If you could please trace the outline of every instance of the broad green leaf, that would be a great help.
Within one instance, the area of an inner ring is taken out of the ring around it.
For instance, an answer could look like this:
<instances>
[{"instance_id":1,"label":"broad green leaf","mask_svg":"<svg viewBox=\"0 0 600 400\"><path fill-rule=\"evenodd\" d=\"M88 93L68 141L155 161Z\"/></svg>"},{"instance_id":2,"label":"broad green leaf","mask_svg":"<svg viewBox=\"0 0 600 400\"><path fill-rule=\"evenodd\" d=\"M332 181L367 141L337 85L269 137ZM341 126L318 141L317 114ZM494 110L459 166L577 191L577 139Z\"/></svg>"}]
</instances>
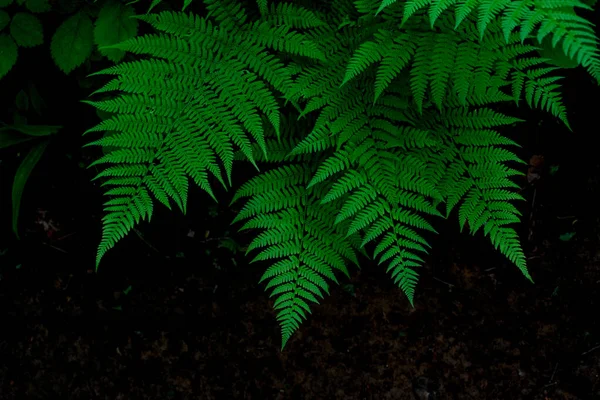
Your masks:
<instances>
[{"instance_id":1,"label":"broad green leaf","mask_svg":"<svg viewBox=\"0 0 600 400\"><path fill-rule=\"evenodd\" d=\"M12 225L13 231L19 239L18 228L18 220L20 209L21 198L26 183L33 169L40 159L46 148L50 140L43 140L34 145L22 161L16 172L12 190Z\"/></svg>"},{"instance_id":2,"label":"broad green leaf","mask_svg":"<svg viewBox=\"0 0 600 400\"><path fill-rule=\"evenodd\" d=\"M33 13L41 13L49 11L51 8L50 4L49 4L48 0L26 0L25 3L25 7L30 11Z\"/></svg>"},{"instance_id":3,"label":"broad green leaf","mask_svg":"<svg viewBox=\"0 0 600 400\"><path fill-rule=\"evenodd\" d=\"M17 60L18 52L17 47L12 38L5 34L0 34L0 78L4 77L12 68L15 64Z\"/></svg>"},{"instance_id":4,"label":"broad green leaf","mask_svg":"<svg viewBox=\"0 0 600 400\"><path fill-rule=\"evenodd\" d=\"M136 19L129 17L136 13L133 7L114 0L108 0L100 11L94 31L94 39L99 48L100 53L113 62L119 62L125 55L125 51L119 49L109 48L101 48L104 46L110 46L124 41L131 38L135 37L137 33L138 23Z\"/></svg>"},{"instance_id":5,"label":"broad green leaf","mask_svg":"<svg viewBox=\"0 0 600 400\"><path fill-rule=\"evenodd\" d=\"M93 49L93 24L89 17L81 12L79 12L64 21L54 34L51 45L51 54L57 66L64 72L68 74L83 63L90 55Z\"/></svg>"},{"instance_id":6,"label":"broad green leaf","mask_svg":"<svg viewBox=\"0 0 600 400\"><path fill-rule=\"evenodd\" d=\"M6 7L11 4L13 0L0 0L0 8L2 8Z\"/></svg>"},{"instance_id":7,"label":"broad green leaf","mask_svg":"<svg viewBox=\"0 0 600 400\"><path fill-rule=\"evenodd\" d=\"M0 31L4 29L10 22L10 16L6 11L2 10L0 10Z\"/></svg>"},{"instance_id":8,"label":"broad green leaf","mask_svg":"<svg viewBox=\"0 0 600 400\"><path fill-rule=\"evenodd\" d=\"M22 47L32 47L37 46L43 43L43 29L40 20L35 16L29 13L19 12L14 15L10 24L10 34L18 45Z\"/></svg>"},{"instance_id":9,"label":"broad green leaf","mask_svg":"<svg viewBox=\"0 0 600 400\"><path fill-rule=\"evenodd\" d=\"M4 131L3 128L0 128L0 149L12 146L21 143L35 139L33 138L35 137L23 135L13 131L8 130Z\"/></svg>"}]
</instances>

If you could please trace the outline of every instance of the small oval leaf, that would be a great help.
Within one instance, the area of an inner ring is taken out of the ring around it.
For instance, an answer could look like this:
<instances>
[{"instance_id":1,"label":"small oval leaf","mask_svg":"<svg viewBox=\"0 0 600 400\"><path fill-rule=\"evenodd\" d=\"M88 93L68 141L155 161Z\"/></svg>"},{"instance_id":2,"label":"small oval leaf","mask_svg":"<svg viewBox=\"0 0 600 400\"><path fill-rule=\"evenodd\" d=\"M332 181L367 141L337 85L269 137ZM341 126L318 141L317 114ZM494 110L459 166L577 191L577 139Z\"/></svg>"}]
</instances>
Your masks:
<instances>
[{"instance_id":1,"label":"small oval leaf","mask_svg":"<svg viewBox=\"0 0 600 400\"><path fill-rule=\"evenodd\" d=\"M32 47L40 45L43 43L43 29L40 20L35 16L29 13L19 12L13 16L10 26L10 31L11 35L17 44L22 47Z\"/></svg>"},{"instance_id":2,"label":"small oval leaf","mask_svg":"<svg viewBox=\"0 0 600 400\"><path fill-rule=\"evenodd\" d=\"M70 17L63 22L56 31L51 42L51 54L57 66L64 72L68 74L83 63L91 54L93 49L93 24L89 17L81 12Z\"/></svg>"}]
</instances>

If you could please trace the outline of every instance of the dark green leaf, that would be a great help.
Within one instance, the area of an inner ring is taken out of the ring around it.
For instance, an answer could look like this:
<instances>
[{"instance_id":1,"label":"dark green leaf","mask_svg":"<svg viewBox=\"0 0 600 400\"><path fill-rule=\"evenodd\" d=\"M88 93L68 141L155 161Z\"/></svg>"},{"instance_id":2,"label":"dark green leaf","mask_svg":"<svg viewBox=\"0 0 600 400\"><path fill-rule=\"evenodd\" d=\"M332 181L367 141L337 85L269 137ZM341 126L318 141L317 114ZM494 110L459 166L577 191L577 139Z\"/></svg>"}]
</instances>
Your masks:
<instances>
[{"instance_id":1,"label":"dark green leaf","mask_svg":"<svg viewBox=\"0 0 600 400\"><path fill-rule=\"evenodd\" d=\"M26 0L25 3L26 8L30 11L34 13L41 13L49 11L51 8L50 4L49 4L48 0Z\"/></svg>"},{"instance_id":2,"label":"dark green leaf","mask_svg":"<svg viewBox=\"0 0 600 400\"><path fill-rule=\"evenodd\" d=\"M43 29L40 20L35 16L29 13L19 12L13 16L10 26L10 31L11 35L17 44L22 47L33 47L43 43Z\"/></svg>"},{"instance_id":3,"label":"dark green leaf","mask_svg":"<svg viewBox=\"0 0 600 400\"><path fill-rule=\"evenodd\" d=\"M56 64L61 70L67 74L79 66L91 55L93 48L93 26L92 22L88 16L82 12L78 13L70 17L62 23L56 31L53 37L51 45L51 54Z\"/></svg>"},{"instance_id":4,"label":"dark green leaf","mask_svg":"<svg viewBox=\"0 0 600 400\"><path fill-rule=\"evenodd\" d=\"M21 143L28 141L33 139L33 137L20 134L16 132L8 130L4 132L3 128L0 128L0 149L12 146Z\"/></svg>"},{"instance_id":5,"label":"dark green leaf","mask_svg":"<svg viewBox=\"0 0 600 400\"><path fill-rule=\"evenodd\" d=\"M33 169L40 159L46 148L49 142L48 140L42 140L32 147L19 166L16 172L12 190L12 230L19 239L18 228L18 219L22 194L26 183Z\"/></svg>"},{"instance_id":6,"label":"dark green leaf","mask_svg":"<svg viewBox=\"0 0 600 400\"><path fill-rule=\"evenodd\" d=\"M24 90L20 90L16 97L15 104L18 110L23 111L27 111L29 108L29 104L30 104L28 95L27 94Z\"/></svg>"},{"instance_id":7,"label":"dark green leaf","mask_svg":"<svg viewBox=\"0 0 600 400\"><path fill-rule=\"evenodd\" d=\"M103 46L110 46L124 41L133 37L137 34L138 21L129 17L136 13L132 6L122 4L121 2L112 0L105 3L104 7L100 11L94 31L94 39L99 48L100 53L113 62L118 62L124 57L125 53L123 50L111 48L103 48Z\"/></svg>"},{"instance_id":8,"label":"dark green leaf","mask_svg":"<svg viewBox=\"0 0 600 400\"><path fill-rule=\"evenodd\" d=\"M30 81L28 85L28 90L29 98L31 105L37 114L41 116L42 115L42 111L46 106L45 102L37 90L36 86Z\"/></svg>"},{"instance_id":9,"label":"dark green leaf","mask_svg":"<svg viewBox=\"0 0 600 400\"><path fill-rule=\"evenodd\" d=\"M8 125L4 127L0 128L0 131L14 130L26 135L35 136L46 136L57 133L63 126L41 125L33 125L15 124L12 125Z\"/></svg>"},{"instance_id":10,"label":"dark green leaf","mask_svg":"<svg viewBox=\"0 0 600 400\"><path fill-rule=\"evenodd\" d=\"M11 18L10 17L10 16L6 11L2 10L0 10L0 31L4 29L9 23Z\"/></svg>"},{"instance_id":11,"label":"dark green leaf","mask_svg":"<svg viewBox=\"0 0 600 400\"><path fill-rule=\"evenodd\" d=\"M0 34L0 54L3 54L0 58L0 78L4 77L12 68L15 64L17 60L18 52L17 47L15 43L12 38L5 34Z\"/></svg>"}]
</instances>

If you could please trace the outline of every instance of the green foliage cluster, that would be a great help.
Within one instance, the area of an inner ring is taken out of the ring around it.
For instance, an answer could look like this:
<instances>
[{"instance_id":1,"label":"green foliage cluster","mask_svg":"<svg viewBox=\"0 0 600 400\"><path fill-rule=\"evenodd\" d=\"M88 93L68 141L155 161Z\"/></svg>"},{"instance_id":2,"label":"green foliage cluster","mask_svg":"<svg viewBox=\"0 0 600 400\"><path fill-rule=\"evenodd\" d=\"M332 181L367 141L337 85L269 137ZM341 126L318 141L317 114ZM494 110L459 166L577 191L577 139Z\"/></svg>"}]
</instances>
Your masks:
<instances>
[{"instance_id":1,"label":"green foliage cluster","mask_svg":"<svg viewBox=\"0 0 600 400\"><path fill-rule=\"evenodd\" d=\"M7 149L20 152L24 155L15 172L11 193L12 228L15 235L19 240L18 223L22 195L26 184L32 171L45 152L53 137L61 130L62 126L32 124L27 116L33 116L33 121L43 116L43 111L46 107L46 103L33 83L29 82L26 87L18 92L14 101L13 124L7 124L0 120L0 151Z\"/></svg>"},{"instance_id":2,"label":"green foliage cluster","mask_svg":"<svg viewBox=\"0 0 600 400\"><path fill-rule=\"evenodd\" d=\"M133 7L118 0L105 0L94 7L88 6L71 10L60 10L64 12L70 12L55 31L50 42L50 53L57 67L67 74L85 62L91 55L95 47L100 48L100 54L115 62L120 61L126 53L118 50L102 50L102 46L108 46L133 37L137 34L137 20L128 18L135 13ZM16 63L18 58L18 47L35 47L44 43L44 26L36 14L49 12L53 8L47 0L16 0L16 5L19 10L11 15L5 8L12 5L13 0L0 0L0 64L0 78L4 77L13 67ZM20 11L20 7L25 7L26 11ZM8 33L1 33L6 29Z\"/></svg>"},{"instance_id":3,"label":"green foliage cluster","mask_svg":"<svg viewBox=\"0 0 600 400\"><path fill-rule=\"evenodd\" d=\"M49 50L55 65L67 75L87 61L97 61L105 57L112 62L120 62L124 57L126 52L116 49L105 48L111 45L136 36L138 27L137 19L130 18L135 12L132 3L122 0L96 0L92 2L66 1L51 2L51 0L0 0L0 79L7 75L18 63L19 47L24 48L38 47L44 43L44 30L48 30L46 22L59 17L60 24L52 36ZM19 239L18 225L21 197L26 183L34 167L46 151L47 147L60 127L29 124L22 115L14 115L13 124L6 124L0 120L0 149L9 148L14 151L20 143L29 141L32 145L21 161L15 175L12 187L12 230ZM43 101L30 82L27 95L23 89L18 94L15 104L19 110L26 111L30 102L37 114L41 116L40 107ZM153 0L150 10L163 3L159 0ZM191 0L184 0L183 9L190 5ZM39 14L44 14L45 19L40 19ZM60 101L65 102L61 96Z\"/></svg>"},{"instance_id":4,"label":"green foliage cluster","mask_svg":"<svg viewBox=\"0 0 600 400\"><path fill-rule=\"evenodd\" d=\"M459 225L473 234L480 232L531 280L515 228L521 214L512 202L522 199L512 177L523 174L520 160L511 149L518 145L504 135L519 120L500 111L513 104L545 110L569 126L560 91L560 70L551 59L540 56L544 40L600 82L600 55L592 24L577 13L592 7L578 0L335 0L315 3L306 1L240 4L234 0L204 0L206 16L171 11L135 17L155 28L155 33L134 37L104 49L144 56L98 72L112 79L96 92L114 96L87 103L114 115L87 132L109 132L88 144L112 149L92 164L105 167L97 176L106 188L104 227L96 262L140 221L151 219L156 201L169 208L174 205L185 213L190 181L214 197L211 181L229 188L235 163L248 162L257 169L257 176L239 187L233 201L246 200L234 222L243 222L242 228L260 231L247 250L257 253L253 260L271 262L261 280L272 290L284 346L310 311L310 303L319 303L340 272L347 275L349 264L359 265L359 253L378 260L413 304L420 266L429 247L427 238L435 232L434 217L448 217L456 209Z\"/></svg>"}]
</instances>

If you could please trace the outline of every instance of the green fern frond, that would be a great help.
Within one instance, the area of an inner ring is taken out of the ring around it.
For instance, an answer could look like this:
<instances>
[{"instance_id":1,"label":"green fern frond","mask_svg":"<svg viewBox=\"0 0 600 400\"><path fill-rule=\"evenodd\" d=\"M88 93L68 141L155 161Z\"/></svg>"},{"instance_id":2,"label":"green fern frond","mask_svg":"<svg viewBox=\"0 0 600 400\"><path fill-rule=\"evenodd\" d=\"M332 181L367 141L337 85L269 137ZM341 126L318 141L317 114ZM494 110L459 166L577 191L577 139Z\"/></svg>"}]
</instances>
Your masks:
<instances>
[{"instance_id":1,"label":"green fern frond","mask_svg":"<svg viewBox=\"0 0 600 400\"><path fill-rule=\"evenodd\" d=\"M477 28L479 32L479 37L481 41L484 36L487 26L493 21L497 18L498 14L506 8L513 0L481 0L479 4L479 11L477 17ZM457 25L459 23L457 17Z\"/></svg>"},{"instance_id":2,"label":"green fern frond","mask_svg":"<svg viewBox=\"0 0 600 400\"><path fill-rule=\"evenodd\" d=\"M415 149L419 151L430 146L437 146L437 142L427 137L427 132L410 127L395 127L378 114L377 109L371 109L369 124L376 129L369 135L356 135L349 137L345 143L320 165L310 184L314 185L332 177L338 176L322 200L325 204L336 201L342 202L335 216L335 224L349 222L348 235L363 231L367 233L362 246L383 235L375 249L374 256L379 258L379 263L389 262L388 270L412 304L418 276L413 268L418 267L422 261L417 252L426 252L427 242L409 226L435 231L418 213L440 215L429 199L439 197L435 188L420 175L420 169L415 165L411 153Z\"/></svg>"},{"instance_id":3,"label":"green fern frond","mask_svg":"<svg viewBox=\"0 0 600 400\"><path fill-rule=\"evenodd\" d=\"M375 35L375 41L369 41L362 43L354 53L351 59L349 60L344 77L340 86L342 86L365 70L371 65L382 60L385 55L390 49L392 45L392 39L391 32L382 30Z\"/></svg>"},{"instance_id":4,"label":"green fern frond","mask_svg":"<svg viewBox=\"0 0 600 400\"><path fill-rule=\"evenodd\" d=\"M240 3L234 0L203 0L208 11L208 17L212 18L226 26L235 26L239 28L243 27L247 19L245 11ZM261 3L262 2L267 0L259 0L259 8Z\"/></svg>"},{"instance_id":5,"label":"green fern frond","mask_svg":"<svg viewBox=\"0 0 600 400\"><path fill-rule=\"evenodd\" d=\"M257 0L257 4L259 9L259 12L264 16L268 11L268 1L266 0Z\"/></svg>"},{"instance_id":6,"label":"green fern frond","mask_svg":"<svg viewBox=\"0 0 600 400\"><path fill-rule=\"evenodd\" d=\"M397 0L381 0L381 5L380 3L378 10L377 8L376 14L378 14L388 7L395 3L396 3Z\"/></svg>"},{"instance_id":7,"label":"green fern frond","mask_svg":"<svg viewBox=\"0 0 600 400\"><path fill-rule=\"evenodd\" d=\"M429 13L430 25L433 30L436 21L442 14L445 11L458 2L458 0L434 0L431 5L429 9Z\"/></svg>"},{"instance_id":8,"label":"green fern frond","mask_svg":"<svg viewBox=\"0 0 600 400\"><path fill-rule=\"evenodd\" d=\"M246 34L249 25L235 27L231 20L244 21L243 9L233 3L221 10L213 9L216 2L208 2L215 18L222 23L217 27L208 19L189 14L169 12L139 16L161 33L135 37L112 47L122 50L151 57L143 60L119 64L97 73L116 76L96 93L120 91L121 96L101 101L86 101L91 105L115 115L87 132L112 131L116 133L94 141L90 145L116 148L92 165L107 165L97 178L138 177L137 183L109 190L106 194L115 198L129 199L122 210L106 209L111 212L104 223L104 232L97 260L97 264L108 249L133 227L133 223L150 216L146 194L150 194L167 206L173 201L185 212L189 179L214 198L209 179L209 173L224 185L223 172L230 184L236 148L257 168L254 158L256 147L267 157L264 115L279 135L280 122L279 105L272 88L288 91L291 86L291 76L280 60L267 53L265 47L280 45L275 42L263 43L259 32L254 36ZM254 27L266 35L285 34L285 42L292 53L310 57L314 52L309 54L298 49L301 45L310 52L317 48L308 40L286 29L278 31L262 25ZM135 206L138 213L124 221L118 211L124 215ZM143 195L143 202L135 199Z\"/></svg>"},{"instance_id":9,"label":"green fern frond","mask_svg":"<svg viewBox=\"0 0 600 400\"><path fill-rule=\"evenodd\" d=\"M252 41L261 46L267 47L282 52L287 52L291 54L299 55L319 60L325 61L325 56L316 44L307 39L304 35L294 32L290 32L291 26L283 25L276 27L272 26L269 22L260 21L248 25L247 31L247 35Z\"/></svg>"},{"instance_id":10,"label":"green fern frond","mask_svg":"<svg viewBox=\"0 0 600 400\"><path fill-rule=\"evenodd\" d=\"M520 213L511 202L524 199L515 190L520 188L510 177L524 173L507 166L507 163L526 164L512 152L500 146L515 146L514 141L506 138L491 128L513 122L513 118L484 109L468 111L458 109L448 110L438 117L444 128L437 127L437 132L445 142L444 146L453 157L435 161L436 168L444 169L444 173L437 182L437 188L446 201L446 214L449 215L452 209L460 204L458 215L461 229L468 224L471 235L483 229L484 234L489 237L493 245L519 268L526 277L532 280L527 270L525 257L519 242L517 232L509 226L520 221ZM469 115L487 116L467 128L461 118L455 116L465 113ZM429 123L434 130L438 122L433 121Z\"/></svg>"},{"instance_id":11,"label":"green fern frond","mask_svg":"<svg viewBox=\"0 0 600 400\"><path fill-rule=\"evenodd\" d=\"M97 265L106 252L113 247L116 242L124 237L134 226L142 220L150 220L153 210L152 200L146 188L142 186L132 186L125 190L125 197L118 197L105 203L104 206L106 214L103 218L103 231L102 238L97 253Z\"/></svg>"},{"instance_id":12,"label":"green fern frond","mask_svg":"<svg viewBox=\"0 0 600 400\"><path fill-rule=\"evenodd\" d=\"M263 13L263 18L275 26L282 25L286 25L291 27L304 29L313 28L325 25L325 22L321 19L319 15L311 10L289 3L283 3L271 4L268 12Z\"/></svg>"},{"instance_id":13,"label":"green fern frond","mask_svg":"<svg viewBox=\"0 0 600 400\"><path fill-rule=\"evenodd\" d=\"M587 20L576 15L575 9L580 8L589 10L593 8L578 0L460 0L409 0L404 2L402 24L404 24L420 10L429 7L429 19L432 27L445 11L454 6L455 10L455 30L476 13L478 34L480 41L484 38L486 30L493 21L500 20L505 39L508 43L510 34L517 28L522 42L534 34L540 44L546 35L551 34L553 38L552 45L555 46L560 43L565 54L587 69L590 74L600 82L600 56L599 43L594 31L593 25ZM396 1L382 1L377 13L378 13Z\"/></svg>"},{"instance_id":14,"label":"green fern frond","mask_svg":"<svg viewBox=\"0 0 600 400\"><path fill-rule=\"evenodd\" d=\"M423 103L425 99L425 95L429 82L429 78L430 74L429 70L432 61L431 58L434 53L434 49L436 42L436 35L430 34L424 34L419 39L417 46L411 71L410 70L411 80L411 91L418 111L422 113L423 107Z\"/></svg>"},{"instance_id":15,"label":"green fern frond","mask_svg":"<svg viewBox=\"0 0 600 400\"><path fill-rule=\"evenodd\" d=\"M231 184L233 165L240 161L267 168L239 188L232 201L247 200L233 222L242 222L241 230L260 230L246 250L257 253L253 260L270 263L261 279L271 293L281 330L283 348L311 310L310 305L324 298L339 271L348 276L347 263L359 264L357 254L371 252L379 264L385 264L394 281L413 305L419 269L429 249L428 235L435 233L432 218L457 213L459 225L473 234L480 232L531 280L515 226L522 216L514 202L522 199L515 176L523 175L523 163L511 149L518 144L504 134L521 120L504 113L506 108L516 106L523 97L528 106L545 110L569 126L560 90L561 78L547 48L549 42L600 81L600 52L593 25L576 12L590 7L576 0L333 0L329 2L287 4L258 0L248 14L238 0L203 0L209 16L168 12L138 16L157 31L107 47L143 56L140 60L121 63L93 75L109 75L109 81L95 92L106 97L88 103L113 115L87 132L108 132L87 145L102 147L105 153L91 165L102 168L98 176L109 199L104 205L103 233L96 262L141 220L150 220L155 201L186 211L190 181L214 198L212 183L215 179L226 187Z\"/></svg>"},{"instance_id":16,"label":"green fern frond","mask_svg":"<svg viewBox=\"0 0 600 400\"><path fill-rule=\"evenodd\" d=\"M262 249L253 261L282 258L269 267L263 275L261 281L269 280L266 289L273 289L270 297L277 296L273 307L277 312L277 319L281 327L282 341L282 349L310 311L310 303L319 303L318 299L323 297L323 293L330 293L326 278L338 283L334 271L340 271L347 275L346 261L357 262L353 248L342 229L343 225L335 226L332 219L336 209L336 203L321 204L322 189L318 187L306 188L311 171L308 166L295 164L275 169L253 179L242 187L236 198L251 197L233 222L249 219L244 228L258 228L264 231L252 241L247 251Z\"/></svg>"}]
</instances>

